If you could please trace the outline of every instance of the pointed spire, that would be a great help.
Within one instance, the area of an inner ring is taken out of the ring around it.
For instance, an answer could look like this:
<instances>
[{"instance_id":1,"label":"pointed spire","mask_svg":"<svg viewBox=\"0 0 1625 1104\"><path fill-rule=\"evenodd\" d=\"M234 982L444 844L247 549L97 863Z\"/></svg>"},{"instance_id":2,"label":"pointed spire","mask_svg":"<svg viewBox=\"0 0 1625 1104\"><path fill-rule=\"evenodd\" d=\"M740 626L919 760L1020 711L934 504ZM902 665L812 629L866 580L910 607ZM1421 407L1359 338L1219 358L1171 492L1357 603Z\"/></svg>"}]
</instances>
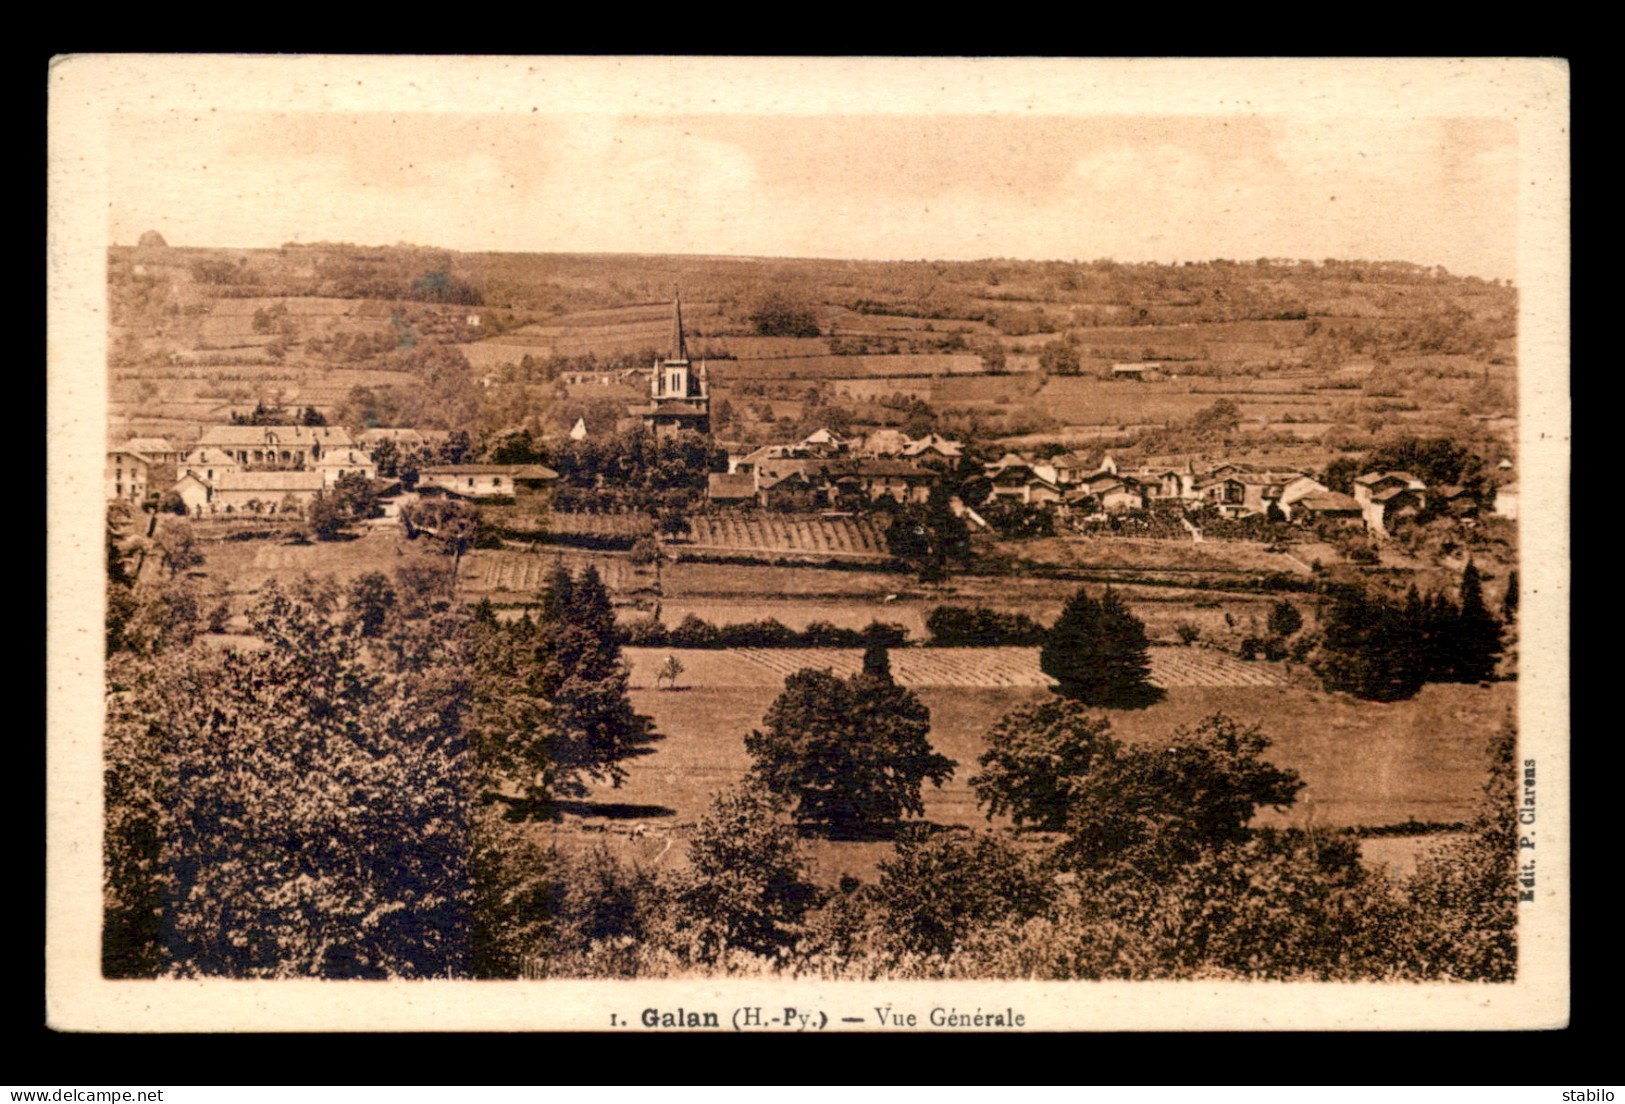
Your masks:
<instances>
[{"instance_id":1,"label":"pointed spire","mask_svg":"<svg viewBox=\"0 0 1625 1104\"><path fill-rule=\"evenodd\" d=\"M688 359L682 324L680 296L680 291L674 287L674 307L672 352L671 359L675 361L684 361Z\"/></svg>"}]
</instances>

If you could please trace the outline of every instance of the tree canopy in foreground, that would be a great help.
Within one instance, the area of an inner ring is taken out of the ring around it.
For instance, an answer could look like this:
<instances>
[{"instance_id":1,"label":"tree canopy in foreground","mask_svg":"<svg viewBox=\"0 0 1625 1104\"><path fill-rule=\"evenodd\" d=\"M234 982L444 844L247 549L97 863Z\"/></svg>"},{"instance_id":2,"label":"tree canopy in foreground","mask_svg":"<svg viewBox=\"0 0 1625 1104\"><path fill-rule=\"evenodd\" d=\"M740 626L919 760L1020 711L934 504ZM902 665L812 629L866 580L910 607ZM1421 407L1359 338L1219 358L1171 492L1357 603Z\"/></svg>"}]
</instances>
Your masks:
<instances>
[{"instance_id":1,"label":"tree canopy in foreground","mask_svg":"<svg viewBox=\"0 0 1625 1104\"><path fill-rule=\"evenodd\" d=\"M929 712L914 693L876 675L861 673L848 679L837 678L828 671L808 669L787 677L784 689L766 714L763 728L747 735L744 745L755 761L754 773L772 791L790 800L797 823L819 827L840 838L890 829L906 814L923 815L922 786L927 779L939 787L951 776L956 764L931 749Z\"/></svg>"}]
</instances>

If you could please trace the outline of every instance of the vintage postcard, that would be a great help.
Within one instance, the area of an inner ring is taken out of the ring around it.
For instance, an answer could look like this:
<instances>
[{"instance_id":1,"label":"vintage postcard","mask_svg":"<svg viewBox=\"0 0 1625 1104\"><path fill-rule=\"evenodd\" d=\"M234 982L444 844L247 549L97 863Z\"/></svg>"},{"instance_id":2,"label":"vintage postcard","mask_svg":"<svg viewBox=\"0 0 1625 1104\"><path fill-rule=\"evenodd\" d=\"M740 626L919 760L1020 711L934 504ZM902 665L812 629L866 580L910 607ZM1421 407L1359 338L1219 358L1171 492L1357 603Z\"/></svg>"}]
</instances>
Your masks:
<instances>
[{"instance_id":1,"label":"vintage postcard","mask_svg":"<svg viewBox=\"0 0 1625 1104\"><path fill-rule=\"evenodd\" d=\"M82 55L57 58L50 75L48 1019L65 1031L506 1030L779 1032L1558 1028L1568 1023L1568 66L1554 59L1176 60Z\"/></svg>"}]
</instances>

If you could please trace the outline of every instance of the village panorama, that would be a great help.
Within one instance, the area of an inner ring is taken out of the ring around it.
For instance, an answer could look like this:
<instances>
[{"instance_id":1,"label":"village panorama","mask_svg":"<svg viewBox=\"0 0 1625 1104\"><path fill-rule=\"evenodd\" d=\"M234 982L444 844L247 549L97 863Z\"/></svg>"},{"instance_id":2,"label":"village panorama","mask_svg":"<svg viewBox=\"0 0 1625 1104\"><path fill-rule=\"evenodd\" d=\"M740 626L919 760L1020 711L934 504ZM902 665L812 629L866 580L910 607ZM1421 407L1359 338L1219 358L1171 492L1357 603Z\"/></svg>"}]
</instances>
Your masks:
<instances>
[{"instance_id":1,"label":"village panorama","mask_svg":"<svg viewBox=\"0 0 1625 1104\"><path fill-rule=\"evenodd\" d=\"M1517 292L1511 285L1398 261L1246 259L1181 262L891 262L640 255L486 254L328 242L242 250L172 246L151 232L108 253L110 423L106 457L107 655L102 971L105 977L364 978L1200 979L1514 981L1517 961Z\"/></svg>"}]
</instances>

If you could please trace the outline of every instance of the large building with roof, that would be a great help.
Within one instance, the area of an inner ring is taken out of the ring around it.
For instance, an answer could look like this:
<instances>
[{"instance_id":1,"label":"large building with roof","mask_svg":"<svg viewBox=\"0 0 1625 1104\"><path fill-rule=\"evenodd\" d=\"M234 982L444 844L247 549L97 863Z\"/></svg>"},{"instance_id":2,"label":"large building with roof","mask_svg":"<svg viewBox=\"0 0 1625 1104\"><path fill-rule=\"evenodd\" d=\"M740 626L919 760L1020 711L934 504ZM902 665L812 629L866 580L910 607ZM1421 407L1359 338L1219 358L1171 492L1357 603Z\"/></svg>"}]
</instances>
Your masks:
<instances>
[{"instance_id":1,"label":"large building with roof","mask_svg":"<svg viewBox=\"0 0 1625 1104\"><path fill-rule=\"evenodd\" d=\"M629 408L628 412L658 437L669 436L684 430L705 434L710 434L710 399L707 369L703 361L695 368L686 349L679 296L674 302L672 345L670 356L656 361L651 369L649 403Z\"/></svg>"},{"instance_id":2,"label":"large building with roof","mask_svg":"<svg viewBox=\"0 0 1625 1104\"><path fill-rule=\"evenodd\" d=\"M225 454L245 468L286 468L299 470L311 467L325 450L351 448L355 444L346 428L331 426L277 425L272 426L214 425L206 428L196 444L199 449L214 449Z\"/></svg>"}]
</instances>

